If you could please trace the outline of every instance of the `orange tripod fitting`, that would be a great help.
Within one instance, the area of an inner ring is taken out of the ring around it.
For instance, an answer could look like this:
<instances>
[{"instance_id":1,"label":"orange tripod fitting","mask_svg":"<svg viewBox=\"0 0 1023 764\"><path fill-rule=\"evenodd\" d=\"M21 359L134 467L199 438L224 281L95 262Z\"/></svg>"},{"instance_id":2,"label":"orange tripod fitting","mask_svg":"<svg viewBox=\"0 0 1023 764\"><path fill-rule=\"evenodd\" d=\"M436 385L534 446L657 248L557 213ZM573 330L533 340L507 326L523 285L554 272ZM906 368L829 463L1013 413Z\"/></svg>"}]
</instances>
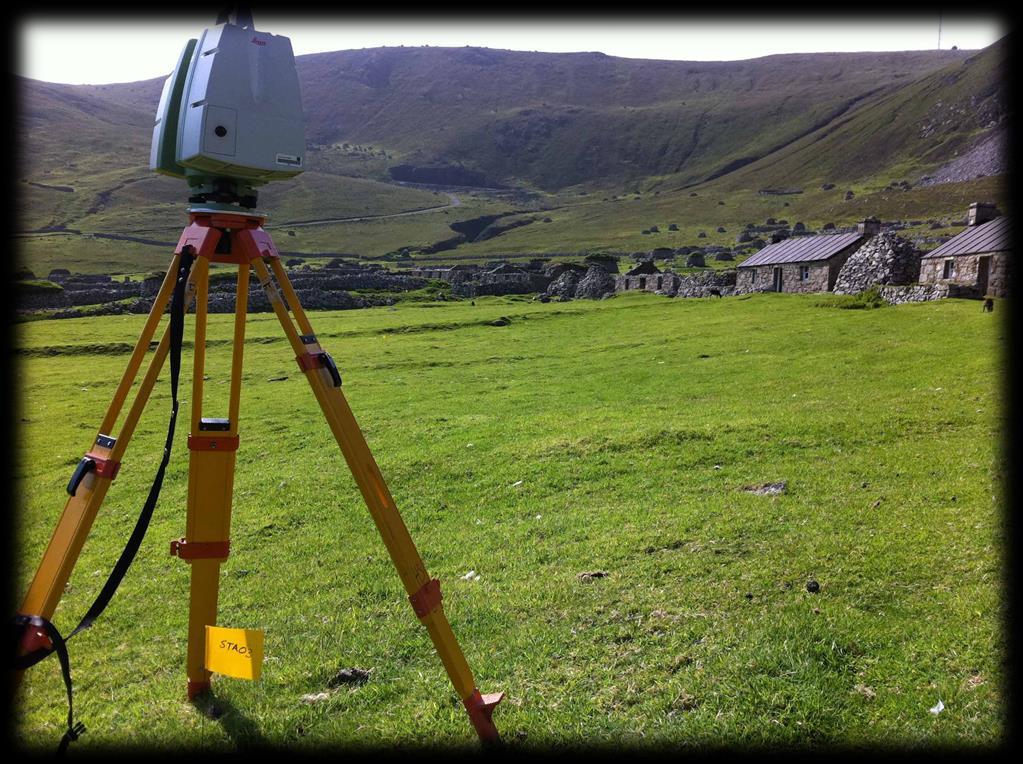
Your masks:
<instances>
[{"instance_id":1,"label":"orange tripod fitting","mask_svg":"<svg viewBox=\"0 0 1023 764\"><path fill-rule=\"evenodd\" d=\"M265 217L253 214L229 213L194 209L177 245L168 273L157 296L88 456L91 466L73 479L65 509L18 613L50 620L168 354L170 329L157 346L134 400L116 435L111 434L169 301L183 252L196 256L189 277L189 298L195 304L195 332L192 382L188 496L185 536L170 543L170 552L191 566L189 631L187 659L187 694L192 699L210 687L210 672L205 669L205 627L216 625L220 567L230 552L230 521L236 453L239 447L239 409L250 268L254 270L346 460L407 593L414 612L426 628L475 729L483 742L499 739L491 715L504 693L482 695L442 608L439 580L430 578L341 389L341 379L333 360L321 347L285 271L271 237L262 227ZM232 364L227 418L203 417L203 389L210 262L238 264ZM28 653L46 638L35 629L26 629L21 649Z\"/></svg>"}]
</instances>

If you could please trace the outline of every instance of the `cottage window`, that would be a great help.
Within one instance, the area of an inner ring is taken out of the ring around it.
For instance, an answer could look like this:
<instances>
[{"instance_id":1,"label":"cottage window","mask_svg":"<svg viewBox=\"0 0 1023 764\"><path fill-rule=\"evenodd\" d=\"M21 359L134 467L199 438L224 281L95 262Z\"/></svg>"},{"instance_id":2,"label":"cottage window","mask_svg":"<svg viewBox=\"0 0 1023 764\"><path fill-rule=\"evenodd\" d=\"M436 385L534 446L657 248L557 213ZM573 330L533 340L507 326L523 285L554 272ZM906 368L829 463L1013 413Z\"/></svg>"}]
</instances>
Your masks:
<instances>
[{"instance_id":1,"label":"cottage window","mask_svg":"<svg viewBox=\"0 0 1023 764\"><path fill-rule=\"evenodd\" d=\"M657 289L660 290L662 289L662 281L663 277L658 277L657 280Z\"/></svg>"},{"instance_id":2,"label":"cottage window","mask_svg":"<svg viewBox=\"0 0 1023 764\"><path fill-rule=\"evenodd\" d=\"M954 277L954 259L946 259L944 262L943 274L942 279L950 279Z\"/></svg>"},{"instance_id":3,"label":"cottage window","mask_svg":"<svg viewBox=\"0 0 1023 764\"><path fill-rule=\"evenodd\" d=\"M809 266L800 266L800 281L807 281L809 277Z\"/></svg>"},{"instance_id":4,"label":"cottage window","mask_svg":"<svg viewBox=\"0 0 1023 764\"><path fill-rule=\"evenodd\" d=\"M624 288L625 290L629 290L629 285L630 283L628 278L627 277L624 281Z\"/></svg>"},{"instance_id":5,"label":"cottage window","mask_svg":"<svg viewBox=\"0 0 1023 764\"><path fill-rule=\"evenodd\" d=\"M751 273L751 283L755 285L757 278L757 271L755 268Z\"/></svg>"}]
</instances>

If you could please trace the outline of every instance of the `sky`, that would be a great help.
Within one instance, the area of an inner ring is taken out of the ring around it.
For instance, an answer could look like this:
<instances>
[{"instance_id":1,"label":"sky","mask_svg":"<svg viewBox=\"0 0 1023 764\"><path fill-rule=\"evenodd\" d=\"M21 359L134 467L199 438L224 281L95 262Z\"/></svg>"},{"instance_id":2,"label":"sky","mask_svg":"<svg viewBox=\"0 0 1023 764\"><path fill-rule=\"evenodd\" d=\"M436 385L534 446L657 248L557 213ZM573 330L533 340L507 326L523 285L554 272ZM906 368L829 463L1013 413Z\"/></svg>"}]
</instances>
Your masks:
<instances>
[{"instance_id":1,"label":"sky","mask_svg":"<svg viewBox=\"0 0 1023 764\"><path fill-rule=\"evenodd\" d=\"M619 57L701 61L745 59L780 53L922 50L939 48L939 12L889 17L879 15L759 18L750 15L721 18L672 16L612 17L492 17L473 19L403 17L397 14L386 18L290 16L254 10L255 29L289 37L296 55L383 46L471 46L528 51L559 52L597 51ZM24 15L18 29L17 74L39 80L71 84L102 84L143 80L169 75L185 42L216 22L216 11L194 16L124 18ZM993 14L951 15L940 15L940 47L970 50L984 48L1009 32L1007 18Z\"/></svg>"}]
</instances>

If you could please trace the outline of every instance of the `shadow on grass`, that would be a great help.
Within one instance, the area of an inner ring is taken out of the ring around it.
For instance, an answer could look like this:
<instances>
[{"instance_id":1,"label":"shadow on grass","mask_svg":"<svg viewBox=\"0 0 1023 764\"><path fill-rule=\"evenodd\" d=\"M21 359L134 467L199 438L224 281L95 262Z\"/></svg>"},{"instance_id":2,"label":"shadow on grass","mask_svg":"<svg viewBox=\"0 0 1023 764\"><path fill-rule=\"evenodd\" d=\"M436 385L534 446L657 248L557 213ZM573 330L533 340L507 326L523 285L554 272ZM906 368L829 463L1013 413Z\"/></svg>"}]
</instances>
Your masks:
<instances>
[{"instance_id":1,"label":"shadow on grass","mask_svg":"<svg viewBox=\"0 0 1023 764\"><path fill-rule=\"evenodd\" d=\"M208 691L194 699L193 703L196 709L207 718L218 722L228 736L239 749L250 747L265 746L268 742L255 722L239 710L227 699L218 697L214 692Z\"/></svg>"}]
</instances>

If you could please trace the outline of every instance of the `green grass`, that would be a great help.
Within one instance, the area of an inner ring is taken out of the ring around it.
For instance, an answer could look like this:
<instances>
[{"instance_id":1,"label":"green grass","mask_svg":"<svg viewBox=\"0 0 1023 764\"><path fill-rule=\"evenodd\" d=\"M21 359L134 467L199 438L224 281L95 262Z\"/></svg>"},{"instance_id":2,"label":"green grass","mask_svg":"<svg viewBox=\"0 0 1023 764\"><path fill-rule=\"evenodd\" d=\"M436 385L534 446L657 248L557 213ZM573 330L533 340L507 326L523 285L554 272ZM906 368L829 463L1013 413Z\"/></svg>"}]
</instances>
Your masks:
<instances>
[{"instance_id":1,"label":"green grass","mask_svg":"<svg viewBox=\"0 0 1023 764\"><path fill-rule=\"evenodd\" d=\"M984 315L976 302L951 300L868 310L837 310L817 305L818 295L766 295L709 301L630 295L608 301L542 305L520 297L312 314L313 326L345 376L345 391L431 574L442 580L445 609L482 690L508 693L494 718L505 739L523 747L579 743L682 746L991 745L1004 736L1003 533L1002 307ZM267 657L260 683L217 678L215 690L229 711L219 722L202 718L184 700L188 565L167 555L167 542L184 531L187 464L182 432L147 542L107 613L72 643L77 715L90 727L77 749L136 745L226 750L263 741L281 745L472 744L475 737L422 627L417 623L343 460L271 314L250 316L230 556L222 571L220 625L266 628ZM144 317L29 322L18 326L19 435L15 453L20 526L17 589L24 591L59 515L67 478L94 434ZM164 375L54 618L69 629L90 604L130 530L156 467L170 406ZM56 745L67 710L56 662L50 659L27 674L16 719L18 742L46 750ZM211 315L206 415L225 410L231 317ZM337 669L372 668L371 680L309 705L300 696L324 690ZM787 480L783 496L754 496L743 487ZM576 574L594 569L610 576L585 583ZM188 350L181 396L190 398ZM804 589L810 577L821 583L818 595Z\"/></svg>"}]
</instances>

